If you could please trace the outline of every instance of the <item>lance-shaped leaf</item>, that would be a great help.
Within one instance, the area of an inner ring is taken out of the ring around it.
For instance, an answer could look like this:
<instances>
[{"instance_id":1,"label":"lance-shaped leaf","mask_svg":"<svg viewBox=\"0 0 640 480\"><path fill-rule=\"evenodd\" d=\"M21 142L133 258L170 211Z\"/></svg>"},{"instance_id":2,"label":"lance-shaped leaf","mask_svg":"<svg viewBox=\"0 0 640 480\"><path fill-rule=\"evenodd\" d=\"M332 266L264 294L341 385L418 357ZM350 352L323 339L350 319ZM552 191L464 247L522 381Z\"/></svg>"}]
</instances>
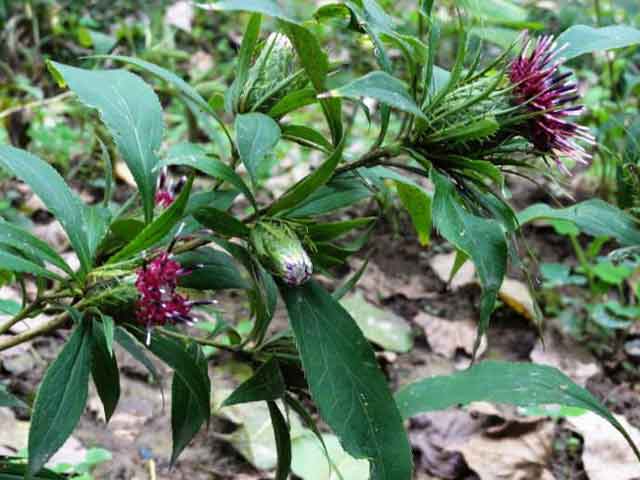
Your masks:
<instances>
[{"instance_id":1,"label":"lance-shaped leaf","mask_svg":"<svg viewBox=\"0 0 640 480\"><path fill-rule=\"evenodd\" d=\"M46 469L41 470L38 474L27 477L28 473L28 467L26 464L22 463L23 459L18 457L15 458L8 457L0 459L0 480L23 480L28 477L32 480L65 480L67 477Z\"/></svg>"},{"instance_id":2,"label":"lance-shaped leaf","mask_svg":"<svg viewBox=\"0 0 640 480\"><path fill-rule=\"evenodd\" d=\"M4 220L0 219L0 244L4 244L12 247L29 256L35 257L42 261L47 262L58 267L64 271L72 275L73 271L60 255L51 247L46 243L25 230Z\"/></svg>"},{"instance_id":3,"label":"lance-shaped leaf","mask_svg":"<svg viewBox=\"0 0 640 480\"><path fill-rule=\"evenodd\" d=\"M120 397L120 390L119 371L115 356L109 346L108 341L103 323L93 320L92 325L92 342L93 340L91 371L93 380L97 391L103 405L106 421L108 422L114 412Z\"/></svg>"},{"instance_id":4,"label":"lance-shaped leaf","mask_svg":"<svg viewBox=\"0 0 640 480\"><path fill-rule=\"evenodd\" d=\"M269 214L273 215L277 213L297 206L330 180L336 168L342 157L344 145L344 138L338 145L335 150L327 160L315 171L303 179L289 190L273 204L269 210Z\"/></svg>"},{"instance_id":5,"label":"lance-shaped leaf","mask_svg":"<svg viewBox=\"0 0 640 480\"><path fill-rule=\"evenodd\" d=\"M405 85L401 81L385 72L379 71L375 71L370 73L336 89L334 89L322 95L324 97L341 97L354 98L367 97L375 99L385 104L402 111L410 113L426 120L425 116L407 90Z\"/></svg>"},{"instance_id":6,"label":"lance-shaped leaf","mask_svg":"<svg viewBox=\"0 0 640 480\"><path fill-rule=\"evenodd\" d=\"M285 394L286 388L285 382L278 363L277 359L270 359L256 371L254 375L239 386L233 392L222 404L222 407L242 403L258 401L271 401L280 398Z\"/></svg>"},{"instance_id":7,"label":"lance-shaped leaf","mask_svg":"<svg viewBox=\"0 0 640 480\"><path fill-rule=\"evenodd\" d=\"M516 215L520 226L535 220L564 220L575 224L581 231L594 237L603 236L614 237L622 246L631 246L640 244L640 224L630 215L614 206L599 199L591 199L566 208L555 209L545 204L534 204Z\"/></svg>"},{"instance_id":8,"label":"lance-shaped leaf","mask_svg":"<svg viewBox=\"0 0 640 480\"><path fill-rule=\"evenodd\" d=\"M85 206L77 195L72 192L58 172L48 164L39 158L25 151L3 144L0 148L0 166L13 175L24 181L43 202L64 228L85 272L92 268L95 251L91 249L88 237L86 224L89 207Z\"/></svg>"},{"instance_id":9,"label":"lance-shaped leaf","mask_svg":"<svg viewBox=\"0 0 640 480\"><path fill-rule=\"evenodd\" d=\"M257 182L257 175L259 166L267 155L271 153L280 139L281 133L280 128L276 122L270 117L261 113L250 113L237 116L235 121L236 139L237 146L240 158L248 171L254 184Z\"/></svg>"},{"instance_id":10,"label":"lance-shaped leaf","mask_svg":"<svg viewBox=\"0 0 640 480\"><path fill-rule=\"evenodd\" d=\"M0 244L0 264L4 270L7 270L11 272L22 273L27 273L55 280L61 280L62 278L58 275L45 269L39 265L29 260L27 260L2 249Z\"/></svg>"},{"instance_id":11,"label":"lance-shaped leaf","mask_svg":"<svg viewBox=\"0 0 640 480\"><path fill-rule=\"evenodd\" d=\"M243 11L263 14L294 23L297 21L275 0L217 0L209 3L198 3L197 6L206 10L223 11Z\"/></svg>"},{"instance_id":12,"label":"lance-shaped leaf","mask_svg":"<svg viewBox=\"0 0 640 480\"><path fill-rule=\"evenodd\" d=\"M72 432L84 410L87 398L91 358L91 337L89 324L81 321L54 362L49 366L37 393L29 432L28 449L28 465L29 477L40 471L50 457L61 447Z\"/></svg>"},{"instance_id":13,"label":"lance-shaped leaf","mask_svg":"<svg viewBox=\"0 0 640 480\"><path fill-rule=\"evenodd\" d=\"M458 405L464 405L477 401L486 401L527 407L551 404L586 409L599 415L611 423L627 440L640 460L640 452L622 426L601 403L586 390L575 383L559 370L552 367L527 363L518 363L491 361L485 361L466 370L452 375L431 377L406 386L396 394L395 399L404 419L420 413L444 409Z\"/></svg>"},{"instance_id":14,"label":"lance-shaped leaf","mask_svg":"<svg viewBox=\"0 0 640 480\"><path fill-rule=\"evenodd\" d=\"M432 176L436 189L433 201L433 221L440 234L466 255L471 258L476 267L483 290L480 308L480 319L479 332L474 351L475 356L482 335L487 329L497 296L505 274L507 258L507 247L505 235L499 223L493 220L475 216L465 209L452 183L444 176L433 169Z\"/></svg>"},{"instance_id":15,"label":"lance-shaped leaf","mask_svg":"<svg viewBox=\"0 0 640 480\"><path fill-rule=\"evenodd\" d=\"M109 130L139 189L147 222L152 221L157 173L154 168L158 162L157 152L161 143L164 126L161 105L152 88L136 75L124 70L86 70L52 62L50 65L85 105L98 110L101 118Z\"/></svg>"},{"instance_id":16,"label":"lance-shaped leaf","mask_svg":"<svg viewBox=\"0 0 640 480\"><path fill-rule=\"evenodd\" d=\"M640 30L624 25L613 25L597 28L585 25L574 25L563 32L557 39L558 46L567 45L569 46L562 51L562 58L571 59L587 53L592 53L598 51L620 48L640 44Z\"/></svg>"},{"instance_id":17,"label":"lance-shaped leaf","mask_svg":"<svg viewBox=\"0 0 640 480\"><path fill-rule=\"evenodd\" d=\"M153 222L149 224L121 250L109 259L109 263L113 263L130 257L155 244L164 238L171 230L183 217L185 208L187 204L193 182L193 176L187 182L177 199L157 218Z\"/></svg>"},{"instance_id":18,"label":"lance-shaped leaf","mask_svg":"<svg viewBox=\"0 0 640 480\"><path fill-rule=\"evenodd\" d=\"M377 364L373 350L354 321L339 303L317 283L312 280L299 288L282 290L305 373L312 395L324 419L339 437L345 450L355 457L368 459L371 463L371 479L376 480L409 480L412 475L412 460L410 446L398 411L395 407L385 377Z\"/></svg>"},{"instance_id":19,"label":"lance-shaped leaf","mask_svg":"<svg viewBox=\"0 0 640 480\"><path fill-rule=\"evenodd\" d=\"M267 401L267 403L274 432L278 460L276 471L275 480L287 480L291 469L292 453L291 442L291 438L288 426L285 419L275 401Z\"/></svg>"},{"instance_id":20,"label":"lance-shaped leaf","mask_svg":"<svg viewBox=\"0 0 640 480\"><path fill-rule=\"evenodd\" d=\"M171 459L171 465L175 464L175 462L180 454L198 432L208 418L199 407L198 399L193 393L187 384L185 379L176 373L173 378L172 385L172 405L171 414L172 436L173 445ZM198 345L194 343L188 347L188 354L191 355L196 365L201 371L203 375L207 376L207 362L202 350Z\"/></svg>"}]
</instances>

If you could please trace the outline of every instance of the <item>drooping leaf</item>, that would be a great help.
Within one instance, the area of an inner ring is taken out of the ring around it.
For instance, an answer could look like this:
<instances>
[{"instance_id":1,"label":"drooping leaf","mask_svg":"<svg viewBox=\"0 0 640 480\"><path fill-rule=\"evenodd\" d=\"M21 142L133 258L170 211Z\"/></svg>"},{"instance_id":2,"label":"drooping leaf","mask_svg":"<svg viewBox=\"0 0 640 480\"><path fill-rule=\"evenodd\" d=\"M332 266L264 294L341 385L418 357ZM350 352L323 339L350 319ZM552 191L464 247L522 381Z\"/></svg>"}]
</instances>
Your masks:
<instances>
[{"instance_id":1,"label":"drooping leaf","mask_svg":"<svg viewBox=\"0 0 640 480\"><path fill-rule=\"evenodd\" d=\"M153 212L157 173L155 169L158 162L157 151L161 144L164 127L161 105L152 88L136 75L124 70L85 70L50 61L50 66L55 69L69 87L84 104L99 111L101 118L109 130L123 158L130 170L138 186L143 205L146 221L150 222L153 216Z\"/></svg>"},{"instance_id":2,"label":"drooping leaf","mask_svg":"<svg viewBox=\"0 0 640 480\"><path fill-rule=\"evenodd\" d=\"M40 471L50 457L61 447L72 432L84 410L87 398L91 358L91 339L90 326L85 322L81 322L76 327L72 335L58 356L47 370L36 395L29 433L28 448L29 457L28 464L29 477Z\"/></svg>"},{"instance_id":3,"label":"drooping leaf","mask_svg":"<svg viewBox=\"0 0 640 480\"><path fill-rule=\"evenodd\" d=\"M146 354L143 346L135 337L122 327L118 326L116 328L114 337L117 343L121 346L134 358L144 366L149 372L151 376L156 383L161 384L161 377L156 367Z\"/></svg>"},{"instance_id":4,"label":"drooping leaf","mask_svg":"<svg viewBox=\"0 0 640 480\"><path fill-rule=\"evenodd\" d=\"M371 225L376 219L375 217L365 217L349 220L326 223L313 223L307 226L307 232L310 238L317 242L333 240L347 234L353 230Z\"/></svg>"},{"instance_id":5,"label":"drooping leaf","mask_svg":"<svg viewBox=\"0 0 640 480\"><path fill-rule=\"evenodd\" d=\"M198 432L209 417L200 410L198 399L192 392L186 382L187 380L176 373L173 378L172 387L172 405L171 414L172 436L173 448L172 446L171 465L174 465L177 459L180 454ZM195 363L202 372L202 375L208 376L207 369L207 361L200 347L194 343L188 347L188 353L192 356Z\"/></svg>"},{"instance_id":6,"label":"drooping leaf","mask_svg":"<svg viewBox=\"0 0 640 480\"><path fill-rule=\"evenodd\" d=\"M250 288L250 284L240 272L232 257L226 253L209 248L201 248L197 250L177 255L176 259L186 270L191 270L190 274L180 278L179 283L183 287L201 290L244 289Z\"/></svg>"},{"instance_id":7,"label":"drooping leaf","mask_svg":"<svg viewBox=\"0 0 640 480\"><path fill-rule=\"evenodd\" d=\"M58 267L67 273L73 276L73 271L60 255L50 246L46 243L25 230L0 218L0 244L8 245L28 255L38 258L42 261L48 262Z\"/></svg>"},{"instance_id":8,"label":"drooping leaf","mask_svg":"<svg viewBox=\"0 0 640 480\"><path fill-rule=\"evenodd\" d=\"M329 151L334 150L331 144L324 136L324 135L314 128L303 125L293 125L291 124L282 126L282 134L285 139L294 141L302 145L309 146L313 148Z\"/></svg>"},{"instance_id":9,"label":"drooping leaf","mask_svg":"<svg viewBox=\"0 0 640 480\"><path fill-rule=\"evenodd\" d=\"M640 44L640 30L626 25L612 25L598 28L585 25L573 25L562 33L557 39L558 45L568 44L568 47L562 51L562 58L571 59L587 53L592 53L598 51L620 48Z\"/></svg>"},{"instance_id":10,"label":"drooping leaf","mask_svg":"<svg viewBox=\"0 0 640 480\"><path fill-rule=\"evenodd\" d=\"M92 325L92 356L91 371L96 389L103 405L106 421L108 422L114 412L120 397L120 390L119 371L115 356L113 355L108 346L104 328L101 322L93 320Z\"/></svg>"},{"instance_id":11,"label":"drooping leaf","mask_svg":"<svg viewBox=\"0 0 640 480\"><path fill-rule=\"evenodd\" d=\"M261 401L271 401L282 397L287 389L277 359L270 359L258 369L254 375L243 383L233 391L231 395L222 403L222 407L242 403Z\"/></svg>"},{"instance_id":12,"label":"drooping leaf","mask_svg":"<svg viewBox=\"0 0 640 480\"><path fill-rule=\"evenodd\" d=\"M580 387L558 369L552 367L527 363L516 363L492 361L484 361L464 371L448 376L438 376L425 379L409 385L398 392L394 398L404 418L408 418L419 413L445 409L455 405L463 405L476 401L485 401L510 404L525 407L552 404L587 409L599 415L608 421L623 434L640 460L640 453L620 424L610 412L594 397L586 390Z\"/></svg>"},{"instance_id":13,"label":"drooping leaf","mask_svg":"<svg viewBox=\"0 0 640 480\"><path fill-rule=\"evenodd\" d=\"M372 349L353 319L322 287L312 280L299 288L282 290L304 368L311 392L323 418L340 438L344 449L356 458L367 458L371 463L371 479L376 480L409 480L412 474L411 450L398 411L394 408L386 380L378 366Z\"/></svg>"},{"instance_id":14,"label":"drooping leaf","mask_svg":"<svg viewBox=\"0 0 640 480\"><path fill-rule=\"evenodd\" d=\"M291 447L291 438L288 426L280 410L274 401L267 401L267 403L273 428L278 458L276 471L275 480L287 480L290 472L292 456Z\"/></svg>"},{"instance_id":15,"label":"drooping leaf","mask_svg":"<svg viewBox=\"0 0 640 480\"><path fill-rule=\"evenodd\" d=\"M240 95L247 80L255 47L258 41L261 27L262 15L258 13L253 13L250 18L244 33L237 60L236 69L236 76L231 86L225 96L225 105L228 111L237 111Z\"/></svg>"},{"instance_id":16,"label":"drooping leaf","mask_svg":"<svg viewBox=\"0 0 640 480\"><path fill-rule=\"evenodd\" d=\"M193 182L193 176L187 182L183 189L173 203L158 217L153 222L149 224L121 250L110 258L108 263L114 263L120 260L126 259L152 246L164 238L183 217L190 193Z\"/></svg>"},{"instance_id":17,"label":"drooping leaf","mask_svg":"<svg viewBox=\"0 0 640 480\"><path fill-rule=\"evenodd\" d=\"M614 237L622 246L631 246L640 244L640 224L629 214L599 199L591 199L566 208L555 209L545 204L534 204L516 215L521 226L535 220L564 220L575 224L581 231L594 237L605 236Z\"/></svg>"},{"instance_id":18,"label":"drooping leaf","mask_svg":"<svg viewBox=\"0 0 640 480\"><path fill-rule=\"evenodd\" d=\"M268 154L272 152L279 140L281 135L280 126L270 117L261 113L250 113L237 116L235 121L236 141L240 157L255 184L257 180L258 168Z\"/></svg>"},{"instance_id":19,"label":"drooping leaf","mask_svg":"<svg viewBox=\"0 0 640 480\"><path fill-rule=\"evenodd\" d=\"M31 261L17 255L11 253L2 249L0 244L0 264L4 270L19 273L27 273L42 277L49 278L55 280L62 280L62 277L46 269Z\"/></svg>"},{"instance_id":20,"label":"drooping leaf","mask_svg":"<svg viewBox=\"0 0 640 480\"><path fill-rule=\"evenodd\" d=\"M150 341L147 347L151 352L171 367L189 389L190 393L197 401L196 405L208 423L210 416L210 408L209 403L211 386L208 372L203 370L189 353L188 353L186 344L157 332L152 332ZM137 338L145 338L145 332L138 327L130 326L130 330L132 330Z\"/></svg>"},{"instance_id":21,"label":"drooping leaf","mask_svg":"<svg viewBox=\"0 0 640 480\"><path fill-rule=\"evenodd\" d=\"M506 271L507 253L507 247L505 235L499 223L491 219L481 218L470 213L463 207L452 183L445 177L434 169L431 176L436 188L433 203L433 217L434 223L440 234L471 259L476 267L483 290L480 308L480 318L479 333L474 350L474 355L477 350L481 336L486 330Z\"/></svg>"},{"instance_id":22,"label":"drooping leaf","mask_svg":"<svg viewBox=\"0 0 640 480\"><path fill-rule=\"evenodd\" d=\"M293 207L297 206L330 180L342 156L344 145L344 138L326 161L316 170L311 174L296 184L276 201L269 210L269 214L273 215Z\"/></svg>"},{"instance_id":23,"label":"drooping leaf","mask_svg":"<svg viewBox=\"0 0 640 480\"><path fill-rule=\"evenodd\" d=\"M26 183L53 214L64 228L85 272L93 266L93 257L95 252L91 251L85 225L87 208L81 201L69 188L60 175L55 169L39 158L25 151L6 145L0 145L0 166Z\"/></svg>"},{"instance_id":24,"label":"drooping leaf","mask_svg":"<svg viewBox=\"0 0 640 480\"><path fill-rule=\"evenodd\" d=\"M377 71L368 74L336 89L331 90L325 94L326 96L354 98L367 97L375 99L385 104L402 111L410 113L421 118L426 119L423 113L410 95L405 86L401 81L385 72Z\"/></svg>"},{"instance_id":25,"label":"drooping leaf","mask_svg":"<svg viewBox=\"0 0 640 480\"><path fill-rule=\"evenodd\" d=\"M255 200L250 190L242 179L232 168L218 160L207 156L203 149L197 145L186 143L182 143L171 148L166 159L162 162L160 166L171 165L182 165L191 167L213 177L227 182L243 193L251 203L255 206Z\"/></svg>"}]
</instances>

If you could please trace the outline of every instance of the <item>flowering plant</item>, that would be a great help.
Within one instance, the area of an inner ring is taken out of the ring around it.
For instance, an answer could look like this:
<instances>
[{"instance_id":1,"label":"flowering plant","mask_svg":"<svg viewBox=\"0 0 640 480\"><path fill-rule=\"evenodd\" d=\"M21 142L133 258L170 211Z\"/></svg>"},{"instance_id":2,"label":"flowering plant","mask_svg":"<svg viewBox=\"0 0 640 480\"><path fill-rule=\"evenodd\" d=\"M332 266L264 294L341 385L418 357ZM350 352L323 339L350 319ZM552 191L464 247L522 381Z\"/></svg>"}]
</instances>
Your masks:
<instances>
[{"instance_id":1,"label":"flowering plant","mask_svg":"<svg viewBox=\"0 0 640 480\"><path fill-rule=\"evenodd\" d=\"M309 393L327 425L337 434L348 454L369 460L372 479L404 480L412 477L412 456L402 419L418 413L484 399L523 406L551 403L591 409L612 423L639 453L622 426L594 397L552 367L485 361L455 375L419 380L393 395L367 339L337 299L358 281L361 271L331 294L313 275L329 272L367 243L366 231L351 245L339 240L344 234L368 228L371 218L330 221L325 216L382 191L398 194L425 245L433 227L457 249L456 269L469 259L475 264L482 288L477 344L487 328L507 266L509 246L515 244L521 225L539 218L558 218L576 223L592 235L608 234L624 245L640 240L638 225L624 212L597 199L560 210L536 206L516 214L502 195L505 175L528 175L547 168L539 160L550 160L568 174L567 161L587 162L593 137L570 118L580 112L578 88L562 70L562 55L578 51L560 38L524 36L497 58L485 59L480 48L473 56L463 27L451 72L434 65L439 33L430 2L422 2L418 14L425 31L416 35L401 34L375 0L321 6L313 21L350 18L347 30L370 40L380 69L337 86L331 77L334 68L309 22L298 21L272 1L226 0L202 6L214 10L243 10L251 13L238 55L235 77L224 98L207 101L177 74L137 58L110 55L97 59L131 66L168 84L200 123L216 123L223 138L216 144L180 143L161 156L163 122L161 105L150 85L125 69L86 70L50 61L51 74L86 106L97 110L115 148L103 148L107 185L103 204L85 205L46 161L8 145L0 145L0 168L27 183L64 227L80 264L75 270L52 247L16 225L0 221L0 262L20 282L33 276L39 288L16 315L0 323L0 351L60 328L73 332L44 377L33 406L26 476L33 479L73 430L85 406L89 381L93 378L108 420L117 407L120 392L114 342L148 365L147 350L174 369L172 423L174 461L210 416L210 382L203 346L219 347L256 367L255 375L237 388L224 404L267 401L279 455L276 479L288 478L291 460L290 435L282 404L308 419L312 432L319 432L299 398ZM259 169L280 142L292 142L326 155L323 163L270 202L259 182ZM223 288L244 291L250 304L252 330L244 336L225 326L206 336L192 334L188 327ZM377 101L378 136L356 159L347 154L349 138L342 114L351 103L371 114L362 97ZM110 201L112 150L128 165L138 188L136 194L121 207ZM326 126L292 125L288 113L318 105ZM270 328L280 298L286 309L291 330L273 334ZM43 311L52 315L47 322L8 336L14 325ZM278 30L260 42L262 18L275 17ZM191 176L171 183L166 168L180 166ZM195 176L214 179L212 187L196 192ZM400 127L393 140L390 134L391 115L400 115ZM389 46L400 50L402 69L387 55ZM248 208L240 215L230 206L236 196Z\"/></svg>"}]
</instances>

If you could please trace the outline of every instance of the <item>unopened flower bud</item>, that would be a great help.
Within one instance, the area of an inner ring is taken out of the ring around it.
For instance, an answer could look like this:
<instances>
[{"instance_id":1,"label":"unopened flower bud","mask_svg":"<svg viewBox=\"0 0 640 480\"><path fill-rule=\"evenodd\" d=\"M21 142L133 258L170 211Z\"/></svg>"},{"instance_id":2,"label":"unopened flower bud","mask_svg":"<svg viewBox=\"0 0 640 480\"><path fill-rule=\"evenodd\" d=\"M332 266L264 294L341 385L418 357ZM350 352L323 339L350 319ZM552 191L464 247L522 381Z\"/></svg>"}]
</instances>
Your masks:
<instances>
[{"instance_id":1,"label":"unopened flower bud","mask_svg":"<svg viewBox=\"0 0 640 480\"><path fill-rule=\"evenodd\" d=\"M289 93L302 87L308 81L297 60L295 50L287 36L279 33L271 33L267 39L255 62L249 71L248 78L241 96L240 110L244 112L249 111L267 112L280 100Z\"/></svg>"},{"instance_id":2,"label":"unopened flower bud","mask_svg":"<svg viewBox=\"0 0 640 480\"><path fill-rule=\"evenodd\" d=\"M285 225L271 222L261 222L256 225L251 233L251 242L260 260L266 268L292 286L298 286L306 282L311 278L313 271L313 265L298 236L289 228Z\"/></svg>"}]
</instances>

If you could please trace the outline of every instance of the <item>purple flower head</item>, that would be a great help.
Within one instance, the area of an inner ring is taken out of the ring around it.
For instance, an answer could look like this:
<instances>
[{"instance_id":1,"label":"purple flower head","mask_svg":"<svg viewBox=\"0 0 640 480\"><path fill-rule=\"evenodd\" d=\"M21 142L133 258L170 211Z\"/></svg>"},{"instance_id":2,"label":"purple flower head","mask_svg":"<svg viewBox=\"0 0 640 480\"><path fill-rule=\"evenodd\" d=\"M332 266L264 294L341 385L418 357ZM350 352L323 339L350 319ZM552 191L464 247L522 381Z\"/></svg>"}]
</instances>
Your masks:
<instances>
[{"instance_id":1,"label":"purple flower head","mask_svg":"<svg viewBox=\"0 0 640 480\"><path fill-rule=\"evenodd\" d=\"M509 68L509 77L513 87L513 100L515 104L522 105L535 114L527 122L527 131L521 133L541 152L550 156L563 171L569 173L560 160L561 156L569 157L580 163L587 164L591 156L576 140L581 140L593 145L596 141L586 128L571 121L570 117L583 112L584 106L573 104L579 97L576 84L569 82L570 73L560 73L559 69L564 60L556 57L564 48L558 48L552 36L545 36L535 40L530 38L525 34L525 41L520 55L514 59Z\"/></svg>"},{"instance_id":2,"label":"purple flower head","mask_svg":"<svg viewBox=\"0 0 640 480\"><path fill-rule=\"evenodd\" d=\"M186 322L191 320L190 313L193 303L176 292L177 284L179 278L190 273L186 270L176 261L171 259L168 252L164 252L138 270L135 284L140 296L136 306L136 314L138 321L149 328L156 325L164 325L168 323Z\"/></svg>"},{"instance_id":3,"label":"purple flower head","mask_svg":"<svg viewBox=\"0 0 640 480\"><path fill-rule=\"evenodd\" d=\"M182 177L175 183L168 181L167 169L164 167L161 172L158 179L158 183L155 198L155 203L163 208L167 208L172 204L176 197L182 189L186 181L186 177Z\"/></svg>"}]
</instances>

